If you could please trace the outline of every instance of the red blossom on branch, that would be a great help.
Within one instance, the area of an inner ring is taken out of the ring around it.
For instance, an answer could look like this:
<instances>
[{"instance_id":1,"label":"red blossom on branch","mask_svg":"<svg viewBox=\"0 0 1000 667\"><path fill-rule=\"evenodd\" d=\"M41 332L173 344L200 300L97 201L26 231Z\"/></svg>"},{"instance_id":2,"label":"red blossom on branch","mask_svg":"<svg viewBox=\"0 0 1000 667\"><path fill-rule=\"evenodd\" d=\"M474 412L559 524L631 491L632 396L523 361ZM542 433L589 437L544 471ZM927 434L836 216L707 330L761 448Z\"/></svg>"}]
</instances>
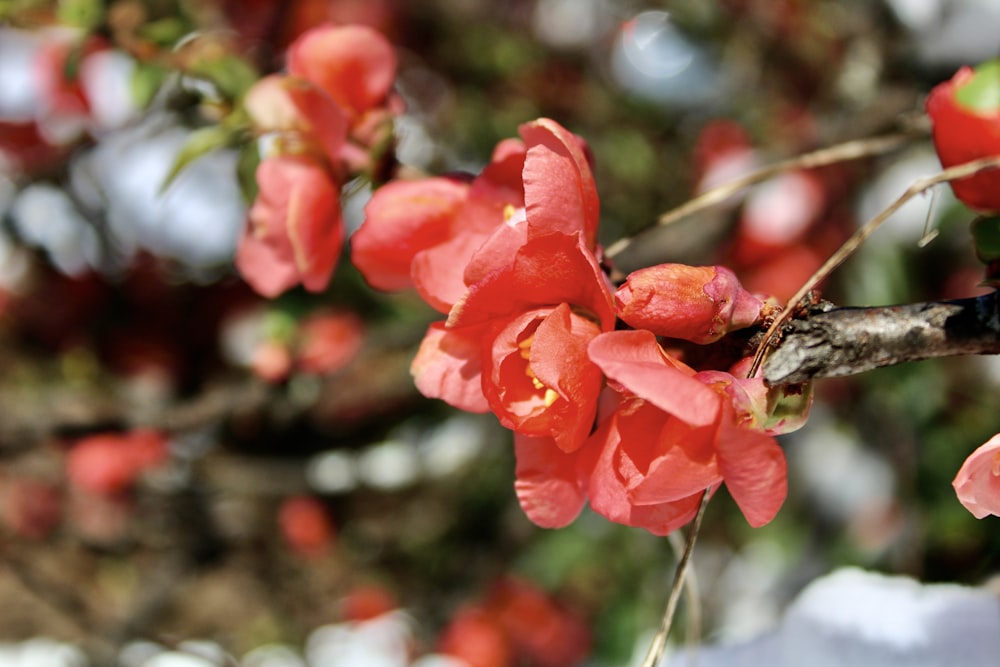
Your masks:
<instances>
[{"instance_id":1,"label":"red blossom on branch","mask_svg":"<svg viewBox=\"0 0 1000 667\"><path fill-rule=\"evenodd\" d=\"M787 491L785 457L773 437L754 427L727 391L728 383L718 381L719 371L704 378L663 352L650 331L622 331L600 335L590 346L590 357L618 386L618 406L594 436L596 451L589 454L596 458L589 485L592 508L615 521L640 526L660 535L671 531L693 518L702 490L724 481L750 524L758 527L770 521L782 504Z\"/></svg>"},{"instance_id":2,"label":"red blossom on branch","mask_svg":"<svg viewBox=\"0 0 1000 667\"><path fill-rule=\"evenodd\" d=\"M931 119L934 145L943 167L947 168L977 159L1000 154L1000 61L994 59L975 68L963 67L949 80L934 87L926 100L926 109ZM969 177L952 181L951 185L956 197L972 209L983 212L1000 212L1000 171L990 170Z\"/></svg>"},{"instance_id":3,"label":"red blossom on branch","mask_svg":"<svg viewBox=\"0 0 1000 667\"><path fill-rule=\"evenodd\" d=\"M272 298L299 283L314 293L325 289L336 266L344 236L340 207L340 188L352 174L368 171L391 131L391 117L400 109L391 91L395 79L396 57L390 44L378 32L366 27L322 25L307 31L288 48L289 75L272 75L257 82L244 97L244 106L258 132L270 136L269 148L255 175L259 190L248 217L248 225L237 250L236 267L258 293Z\"/></svg>"},{"instance_id":4,"label":"red blossom on branch","mask_svg":"<svg viewBox=\"0 0 1000 667\"><path fill-rule=\"evenodd\" d=\"M304 157L279 156L265 159L257 169L258 196L249 212L248 223L237 251L236 266L247 281L257 292L267 297L274 297L300 282L309 291L317 292L325 289L334 270L343 241L343 224L341 216L339 187L330 179L329 174L321 165Z\"/></svg>"},{"instance_id":5,"label":"red blossom on branch","mask_svg":"<svg viewBox=\"0 0 1000 667\"><path fill-rule=\"evenodd\" d=\"M371 284L393 289L414 285L428 303L449 316L429 328L411 367L419 391L467 411L490 412L515 433L516 494L526 515L539 526L555 528L572 522L589 499L593 509L614 521L665 534L691 520L703 490L725 482L751 525L763 525L773 517L785 497L785 462L772 434L799 426L796 415L773 417L773 409L784 393L766 388L761 380L742 380L722 370L697 371L663 352L655 335L709 344L758 321L763 301L745 290L732 272L725 268L663 265L635 272L613 297L596 242L599 206L586 144L553 121L544 118L520 127L523 144L501 143L487 168L470 183L444 177L393 183L376 192L366 210L367 218L352 241L353 259ZM615 332L619 318L639 330ZM801 414L808 406L808 399L794 404Z\"/></svg>"}]
</instances>

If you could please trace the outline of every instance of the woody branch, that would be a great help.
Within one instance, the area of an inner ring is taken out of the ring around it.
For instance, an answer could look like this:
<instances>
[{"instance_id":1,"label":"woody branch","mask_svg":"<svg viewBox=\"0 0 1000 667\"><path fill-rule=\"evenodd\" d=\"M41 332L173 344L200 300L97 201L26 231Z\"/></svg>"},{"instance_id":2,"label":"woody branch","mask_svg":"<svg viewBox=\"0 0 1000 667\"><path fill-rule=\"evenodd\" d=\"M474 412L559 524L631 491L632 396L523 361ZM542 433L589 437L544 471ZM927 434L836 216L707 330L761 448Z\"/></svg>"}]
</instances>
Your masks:
<instances>
[{"instance_id":1,"label":"woody branch","mask_svg":"<svg viewBox=\"0 0 1000 667\"><path fill-rule=\"evenodd\" d=\"M877 368L916 360L959 355L1000 353L1000 293L992 292L984 296L955 300L882 307L850 307L811 311L805 318L790 320L783 328L780 341L763 364L763 377L771 385L803 382L812 379L853 375Z\"/></svg>"}]
</instances>

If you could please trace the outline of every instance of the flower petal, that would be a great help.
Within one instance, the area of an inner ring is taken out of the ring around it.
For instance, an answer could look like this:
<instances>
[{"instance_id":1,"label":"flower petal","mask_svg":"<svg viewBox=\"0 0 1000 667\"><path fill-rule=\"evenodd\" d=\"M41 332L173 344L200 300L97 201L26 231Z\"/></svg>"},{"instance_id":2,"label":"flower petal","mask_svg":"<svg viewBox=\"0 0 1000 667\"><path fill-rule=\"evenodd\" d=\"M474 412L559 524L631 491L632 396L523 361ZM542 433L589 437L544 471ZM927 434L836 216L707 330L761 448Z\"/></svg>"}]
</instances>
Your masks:
<instances>
[{"instance_id":1,"label":"flower petal","mask_svg":"<svg viewBox=\"0 0 1000 667\"><path fill-rule=\"evenodd\" d=\"M751 526L758 527L766 524L772 520L782 505L787 494L787 466L783 451L774 438L758 431L743 428L736 422L728 405L724 408L728 414L723 416L716 446L720 470L730 493Z\"/></svg>"},{"instance_id":2,"label":"flower petal","mask_svg":"<svg viewBox=\"0 0 1000 667\"><path fill-rule=\"evenodd\" d=\"M566 526L577 517L586 500L585 485L578 471L577 465L578 453L565 453L555 445L551 438L525 436L517 434L515 438L516 472L515 492L524 512L533 523L545 528L558 528Z\"/></svg>"},{"instance_id":3,"label":"flower petal","mask_svg":"<svg viewBox=\"0 0 1000 667\"><path fill-rule=\"evenodd\" d=\"M377 31L364 26L336 26L328 24L311 29L295 40L288 50L288 70L292 74L309 80L321 88L343 107L357 115L381 103L387 96L395 80L397 61L392 45Z\"/></svg>"},{"instance_id":4,"label":"flower petal","mask_svg":"<svg viewBox=\"0 0 1000 667\"><path fill-rule=\"evenodd\" d=\"M963 464L952 483L961 504L979 520L991 514L1000 517L1000 433L974 451Z\"/></svg>"},{"instance_id":5,"label":"flower petal","mask_svg":"<svg viewBox=\"0 0 1000 667\"><path fill-rule=\"evenodd\" d=\"M458 330L446 330L442 323L434 323L429 328L411 365L411 372L418 390L427 397L441 399L457 408L481 414L490 410L482 391L481 340L484 332L481 328L472 327Z\"/></svg>"},{"instance_id":6,"label":"flower petal","mask_svg":"<svg viewBox=\"0 0 1000 667\"><path fill-rule=\"evenodd\" d=\"M521 126L519 131L528 149L523 171L525 199L531 235L547 234L556 231L564 233L583 232L587 247L594 248L599 217L599 198L591 169L582 140L551 119L543 118Z\"/></svg>"},{"instance_id":7,"label":"flower petal","mask_svg":"<svg viewBox=\"0 0 1000 667\"><path fill-rule=\"evenodd\" d=\"M589 356L607 375L633 393L693 426L705 426L715 422L722 400L717 393L693 377L693 370L664 353L657 342L654 334L648 331L614 331L600 335L589 344Z\"/></svg>"},{"instance_id":8,"label":"flower petal","mask_svg":"<svg viewBox=\"0 0 1000 667\"><path fill-rule=\"evenodd\" d=\"M411 181L394 181L378 189L365 207L365 220L351 238L352 261L374 288L391 291L403 289L411 285L411 265L417 253L445 241L449 236L449 229L455 214L466 199L469 185L449 178L431 178Z\"/></svg>"}]
</instances>

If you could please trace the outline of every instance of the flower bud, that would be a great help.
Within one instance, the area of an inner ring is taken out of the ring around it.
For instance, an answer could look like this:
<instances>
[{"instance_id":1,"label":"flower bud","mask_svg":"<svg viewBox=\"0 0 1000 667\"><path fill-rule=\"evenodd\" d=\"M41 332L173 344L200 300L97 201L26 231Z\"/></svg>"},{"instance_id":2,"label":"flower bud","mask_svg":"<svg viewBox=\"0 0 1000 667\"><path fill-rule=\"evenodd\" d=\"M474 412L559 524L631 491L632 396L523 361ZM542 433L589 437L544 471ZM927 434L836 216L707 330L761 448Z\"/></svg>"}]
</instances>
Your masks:
<instances>
[{"instance_id":1,"label":"flower bud","mask_svg":"<svg viewBox=\"0 0 1000 667\"><path fill-rule=\"evenodd\" d=\"M620 318L634 328L648 330L659 336L683 339L702 344L714 342L731 331L749 326L757 321L763 302L744 289L733 272L723 267L696 267L679 264L662 264L633 272L615 294L616 307Z\"/></svg>"}]
</instances>

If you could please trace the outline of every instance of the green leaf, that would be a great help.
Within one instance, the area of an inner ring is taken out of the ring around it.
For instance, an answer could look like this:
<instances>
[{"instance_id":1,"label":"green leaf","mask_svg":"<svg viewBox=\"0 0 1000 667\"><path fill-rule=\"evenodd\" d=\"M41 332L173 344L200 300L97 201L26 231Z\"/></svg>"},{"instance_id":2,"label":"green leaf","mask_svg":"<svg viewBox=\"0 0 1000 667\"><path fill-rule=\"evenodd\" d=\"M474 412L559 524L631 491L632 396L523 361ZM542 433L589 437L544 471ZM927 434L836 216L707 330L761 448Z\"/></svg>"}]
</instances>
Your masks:
<instances>
[{"instance_id":1,"label":"green leaf","mask_svg":"<svg viewBox=\"0 0 1000 667\"><path fill-rule=\"evenodd\" d=\"M104 8L102 0L61 0L58 7L57 14L60 23L89 30L91 30L102 23L104 16Z\"/></svg>"},{"instance_id":2,"label":"green leaf","mask_svg":"<svg viewBox=\"0 0 1000 667\"><path fill-rule=\"evenodd\" d=\"M170 17L144 23L140 29L140 35L144 38L162 47L170 48L176 45L185 35L189 31L189 27L180 18L174 17Z\"/></svg>"},{"instance_id":3,"label":"green leaf","mask_svg":"<svg viewBox=\"0 0 1000 667\"><path fill-rule=\"evenodd\" d=\"M973 77L955 90L955 100L960 106L975 112L996 114L1000 112L1000 60L994 59L983 63L975 68Z\"/></svg>"},{"instance_id":4,"label":"green leaf","mask_svg":"<svg viewBox=\"0 0 1000 667\"><path fill-rule=\"evenodd\" d=\"M146 108L163 84L170 72L165 67L152 63L137 62L130 81L131 92L133 100L139 108Z\"/></svg>"},{"instance_id":5,"label":"green leaf","mask_svg":"<svg viewBox=\"0 0 1000 667\"><path fill-rule=\"evenodd\" d=\"M259 149L255 141L242 146L238 155L237 168L237 177L242 196L245 202L249 204L255 200L258 192L258 187L256 179L256 171L261 159Z\"/></svg>"},{"instance_id":6,"label":"green leaf","mask_svg":"<svg viewBox=\"0 0 1000 667\"><path fill-rule=\"evenodd\" d=\"M985 263L993 262L1000 259L1000 217L994 216L983 216L976 219L972 224L971 230L979 259Z\"/></svg>"},{"instance_id":7,"label":"green leaf","mask_svg":"<svg viewBox=\"0 0 1000 667\"><path fill-rule=\"evenodd\" d=\"M194 131L180 150L171 168L160 187L159 191L161 195L172 183L183 170L198 158L212 151L232 145L235 141L236 136L231 128L221 125L212 125Z\"/></svg>"},{"instance_id":8,"label":"green leaf","mask_svg":"<svg viewBox=\"0 0 1000 667\"><path fill-rule=\"evenodd\" d=\"M198 62L190 69L193 75L205 78L213 82L223 96L230 100L238 100L259 78L257 71L245 60L235 55L225 55L215 59Z\"/></svg>"}]
</instances>

